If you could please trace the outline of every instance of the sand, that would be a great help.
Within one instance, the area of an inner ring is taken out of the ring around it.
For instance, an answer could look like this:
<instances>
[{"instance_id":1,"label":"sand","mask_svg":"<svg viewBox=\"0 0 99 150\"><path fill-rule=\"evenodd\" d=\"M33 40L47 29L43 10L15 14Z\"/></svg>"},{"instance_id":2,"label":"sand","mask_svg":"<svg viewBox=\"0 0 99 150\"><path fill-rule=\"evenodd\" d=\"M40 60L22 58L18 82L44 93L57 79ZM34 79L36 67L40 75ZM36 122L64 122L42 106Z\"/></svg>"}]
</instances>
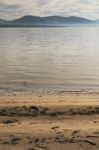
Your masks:
<instances>
[{"instance_id":1,"label":"sand","mask_svg":"<svg viewBox=\"0 0 99 150\"><path fill-rule=\"evenodd\" d=\"M20 93L14 92L12 93L0 94L0 150L99 150L99 92L73 91L60 91L58 92L50 92L32 93L26 92Z\"/></svg>"}]
</instances>

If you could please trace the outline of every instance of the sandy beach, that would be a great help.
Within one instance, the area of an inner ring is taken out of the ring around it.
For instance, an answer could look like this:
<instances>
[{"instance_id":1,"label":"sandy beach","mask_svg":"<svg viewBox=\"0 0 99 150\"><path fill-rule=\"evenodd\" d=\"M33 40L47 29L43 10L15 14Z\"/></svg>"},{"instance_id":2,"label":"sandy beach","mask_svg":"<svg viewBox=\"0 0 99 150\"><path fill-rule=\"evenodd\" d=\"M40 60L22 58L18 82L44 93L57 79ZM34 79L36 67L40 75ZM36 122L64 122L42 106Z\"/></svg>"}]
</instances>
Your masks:
<instances>
[{"instance_id":1,"label":"sandy beach","mask_svg":"<svg viewBox=\"0 0 99 150\"><path fill-rule=\"evenodd\" d=\"M15 92L6 94L0 94L0 150L99 150L99 94L98 92L74 91L75 92L69 91L61 91L57 92L52 92L30 93L19 93Z\"/></svg>"}]
</instances>

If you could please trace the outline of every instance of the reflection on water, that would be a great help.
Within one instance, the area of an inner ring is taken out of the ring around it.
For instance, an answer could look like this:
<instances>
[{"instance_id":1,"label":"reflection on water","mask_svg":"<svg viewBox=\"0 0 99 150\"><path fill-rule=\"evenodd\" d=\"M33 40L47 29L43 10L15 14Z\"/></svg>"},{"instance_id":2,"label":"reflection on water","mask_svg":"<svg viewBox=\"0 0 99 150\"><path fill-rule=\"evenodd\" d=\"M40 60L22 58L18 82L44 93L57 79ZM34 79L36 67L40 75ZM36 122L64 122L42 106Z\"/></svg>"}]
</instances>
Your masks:
<instances>
[{"instance_id":1,"label":"reflection on water","mask_svg":"<svg viewBox=\"0 0 99 150\"><path fill-rule=\"evenodd\" d=\"M75 87L80 86L84 88L88 86L89 87L98 87L99 85L99 32L99 28L95 27L89 27L91 28L85 27L70 27L65 28L26 28L4 29L0 28L0 88L14 88L18 89L27 88L31 88L56 87L60 88L63 86L67 88L71 86L71 87Z\"/></svg>"}]
</instances>

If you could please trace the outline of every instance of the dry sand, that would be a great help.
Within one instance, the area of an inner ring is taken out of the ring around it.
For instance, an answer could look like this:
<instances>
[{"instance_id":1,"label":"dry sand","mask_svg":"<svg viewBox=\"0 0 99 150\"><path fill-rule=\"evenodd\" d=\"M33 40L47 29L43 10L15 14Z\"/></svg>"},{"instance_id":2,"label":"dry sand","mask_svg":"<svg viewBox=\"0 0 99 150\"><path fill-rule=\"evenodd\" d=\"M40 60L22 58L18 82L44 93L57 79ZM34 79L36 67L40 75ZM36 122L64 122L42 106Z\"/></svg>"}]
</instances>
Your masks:
<instances>
[{"instance_id":1,"label":"dry sand","mask_svg":"<svg viewBox=\"0 0 99 150\"><path fill-rule=\"evenodd\" d=\"M0 150L99 150L99 93L95 93L82 91L75 91L73 92L69 91L67 92L63 91L58 92L26 93L17 93L1 94L0 97Z\"/></svg>"}]
</instances>

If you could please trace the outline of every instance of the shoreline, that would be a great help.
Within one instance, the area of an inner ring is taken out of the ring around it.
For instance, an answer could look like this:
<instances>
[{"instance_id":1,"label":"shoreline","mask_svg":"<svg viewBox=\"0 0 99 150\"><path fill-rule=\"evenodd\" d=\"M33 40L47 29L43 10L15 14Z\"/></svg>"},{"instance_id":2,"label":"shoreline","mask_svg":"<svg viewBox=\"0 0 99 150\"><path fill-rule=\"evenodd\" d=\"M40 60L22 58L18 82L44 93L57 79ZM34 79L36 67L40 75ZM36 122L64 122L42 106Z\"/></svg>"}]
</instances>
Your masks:
<instances>
[{"instance_id":1,"label":"shoreline","mask_svg":"<svg viewBox=\"0 0 99 150\"><path fill-rule=\"evenodd\" d=\"M93 92L98 93L99 91L99 85L97 84L69 84L65 85L61 84L62 85L58 84L54 84L54 86L51 82L51 84L39 84L39 85L27 82L23 82L19 84L7 82L0 82L0 93L11 93L15 92L20 93L22 92L27 93L37 93L52 92L59 92L63 91L64 93L67 92Z\"/></svg>"}]
</instances>

